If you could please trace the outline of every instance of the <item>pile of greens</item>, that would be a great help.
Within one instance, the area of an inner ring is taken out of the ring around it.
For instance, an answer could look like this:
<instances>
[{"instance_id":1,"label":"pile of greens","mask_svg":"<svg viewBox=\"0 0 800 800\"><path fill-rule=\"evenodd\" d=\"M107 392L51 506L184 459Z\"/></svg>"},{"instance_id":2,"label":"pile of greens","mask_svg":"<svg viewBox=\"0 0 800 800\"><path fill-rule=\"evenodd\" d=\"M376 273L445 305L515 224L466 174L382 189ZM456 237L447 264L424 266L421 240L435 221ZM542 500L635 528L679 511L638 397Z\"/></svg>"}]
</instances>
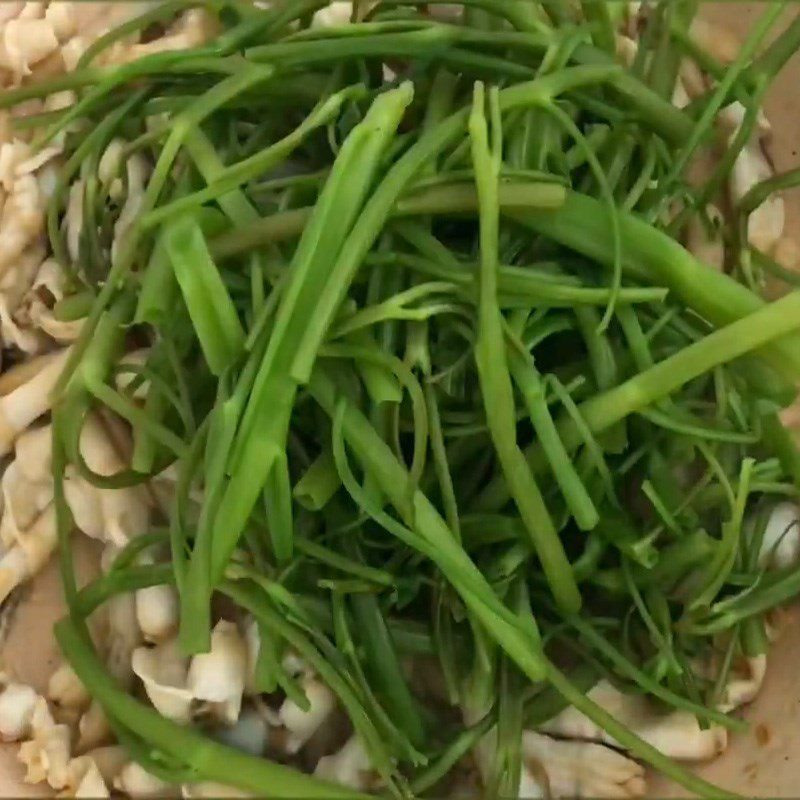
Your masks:
<instances>
[{"instance_id":1,"label":"pile of greens","mask_svg":"<svg viewBox=\"0 0 800 800\"><path fill-rule=\"evenodd\" d=\"M800 459L776 413L794 399L800 364L800 294L765 303L757 292L768 256L750 251L737 215L724 231L734 273L721 273L696 261L678 242L682 229L718 191L756 123L753 111L707 185L693 187L685 177L696 152L713 140L715 115L735 98L751 110L800 41L800 22L791 23L763 56L758 47L779 20L781 6L768 6L734 64L724 69L684 35L699 3L694 0L665 0L651 7L632 68L615 59L615 31L623 4L548 0L461 0L463 16L438 17L435 4L402 0L355 4L353 25L309 27L325 0L283 0L263 9L235 0L200 2L218 18L221 34L202 49L154 54L123 66L99 67L95 59L120 36L163 22L194 3L169 0L90 46L73 74L3 93L3 108L64 89L78 90L75 106L24 120L38 127L40 147L64 134L68 156L48 211L51 249L72 276L72 293L56 307L61 319L88 317L55 394L53 465L68 616L56 627L63 653L104 709L130 755L165 780L212 779L276 797L351 796L354 792L234 750L167 720L114 684L91 645L85 619L113 594L173 582L181 599L180 647L189 655L209 648L213 600L222 596L257 619L262 643L257 673L261 690L299 694L280 664L287 647L299 653L335 692L389 790L399 794L442 793L448 774L491 727L498 725L496 792L517 794L521 733L572 704L626 749L700 795L720 794L636 737L585 695L600 677L734 730L744 724L713 709L734 658L766 651L764 614L800 592L800 569L766 572L757 563L766 520L777 497L797 496ZM62 483L67 465L104 489L142 484L172 464L179 477L170 517L131 542L107 574L78 591L71 563L72 522ZM115 136L155 164L136 221L110 254L117 208L97 176L99 158ZM135 443L130 469L110 477L93 473L80 455L79 438L88 411L104 407L129 423ZM682 58L692 59L719 81L681 111L670 100ZM85 179L79 259L71 263L61 224L72 180ZM446 699L425 698L404 667L409 658L433 662L444 680ZM722 646L722 671L714 681L696 673L694 665ZM171 558L153 566L137 565L138 555L168 543ZM149 347L143 367L120 360L127 348ZM478 724L463 725L464 707L481 712Z\"/></svg>"}]
</instances>

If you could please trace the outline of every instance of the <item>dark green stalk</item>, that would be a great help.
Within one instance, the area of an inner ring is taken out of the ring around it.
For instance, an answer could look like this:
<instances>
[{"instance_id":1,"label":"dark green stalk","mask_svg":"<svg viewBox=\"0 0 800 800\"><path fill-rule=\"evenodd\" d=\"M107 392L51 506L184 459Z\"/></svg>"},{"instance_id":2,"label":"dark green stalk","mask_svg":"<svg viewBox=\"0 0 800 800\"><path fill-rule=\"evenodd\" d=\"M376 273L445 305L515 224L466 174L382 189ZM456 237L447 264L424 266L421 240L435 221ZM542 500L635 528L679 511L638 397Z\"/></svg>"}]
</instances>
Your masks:
<instances>
[{"instance_id":1,"label":"dark green stalk","mask_svg":"<svg viewBox=\"0 0 800 800\"><path fill-rule=\"evenodd\" d=\"M517 443L512 383L505 357L503 322L497 302L497 287L499 206L497 198L497 186L501 152L499 124L499 98L494 94L492 150L490 154L482 84L476 84L470 123L472 154L480 206L480 250L481 256L478 329L475 355L488 425L495 449L512 496L531 538L556 601L561 608L576 611L580 606L580 596L564 551L543 498Z\"/></svg>"}]
</instances>

